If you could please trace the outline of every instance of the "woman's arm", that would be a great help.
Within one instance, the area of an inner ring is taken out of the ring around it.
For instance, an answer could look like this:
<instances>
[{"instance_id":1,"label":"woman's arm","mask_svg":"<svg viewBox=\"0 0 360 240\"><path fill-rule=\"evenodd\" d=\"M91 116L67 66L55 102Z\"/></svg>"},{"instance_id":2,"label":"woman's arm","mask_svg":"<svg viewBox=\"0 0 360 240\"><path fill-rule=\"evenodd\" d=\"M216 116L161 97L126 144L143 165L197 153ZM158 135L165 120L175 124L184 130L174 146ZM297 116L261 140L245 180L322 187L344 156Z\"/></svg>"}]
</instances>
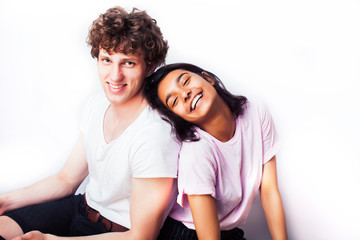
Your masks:
<instances>
[{"instance_id":1,"label":"woman's arm","mask_svg":"<svg viewBox=\"0 0 360 240\"><path fill-rule=\"evenodd\" d=\"M261 187L260 191L261 195L261 201L265 214L271 235L273 240L280 240L287 239L285 215L277 182L276 157L274 156L271 160L266 163L263 168L263 173Z\"/></svg>"},{"instance_id":2,"label":"woman's arm","mask_svg":"<svg viewBox=\"0 0 360 240\"><path fill-rule=\"evenodd\" d=\"M188 195L188 199L197 235L199 240L214 240L212 239L220 240L220 229L215 200L211 195Z\"/></svg>"}]
</instances>

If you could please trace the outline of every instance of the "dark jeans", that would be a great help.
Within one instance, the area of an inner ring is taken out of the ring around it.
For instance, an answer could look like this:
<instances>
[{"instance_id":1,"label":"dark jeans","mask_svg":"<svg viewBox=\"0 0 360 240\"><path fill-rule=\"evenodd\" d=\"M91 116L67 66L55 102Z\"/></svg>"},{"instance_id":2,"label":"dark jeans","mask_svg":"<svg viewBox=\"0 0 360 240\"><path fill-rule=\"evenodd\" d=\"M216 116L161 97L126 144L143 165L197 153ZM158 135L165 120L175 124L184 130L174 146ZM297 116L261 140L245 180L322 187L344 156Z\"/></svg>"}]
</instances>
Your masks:
<instances>
[{"instance_id":1,"label":"dark jeans","mask_svg":"<svg viewBox=\"0 0 360 240\"><path fill-rule=\"evenodd\" d=\"M38 230L44 233L54 234L60 236L81 236L98 234L107 232L102 223L94 223L88 220L85 216L85 206L83 198L83 195L74 195L63 199L62 199L46 203L34 205L18 209L4 214L17 222L25 233L34 230Z\"/></svg>"},{"instance_id":2,"label":"dark jeans","mask_svg":"<svg viewBox=\"0 0 360 240\"><path fill-rule=\"evenodd\" d=\"M168 217L165 222L161 230L159 235L158 240L196 240L198 239L195 230L187 228L184 224L169 217ZM231 230L226 230L221 231L221 239L224 240L246 240L244 237L244 231L238 228L235 228Z\"/></svg>"}]
</instances>

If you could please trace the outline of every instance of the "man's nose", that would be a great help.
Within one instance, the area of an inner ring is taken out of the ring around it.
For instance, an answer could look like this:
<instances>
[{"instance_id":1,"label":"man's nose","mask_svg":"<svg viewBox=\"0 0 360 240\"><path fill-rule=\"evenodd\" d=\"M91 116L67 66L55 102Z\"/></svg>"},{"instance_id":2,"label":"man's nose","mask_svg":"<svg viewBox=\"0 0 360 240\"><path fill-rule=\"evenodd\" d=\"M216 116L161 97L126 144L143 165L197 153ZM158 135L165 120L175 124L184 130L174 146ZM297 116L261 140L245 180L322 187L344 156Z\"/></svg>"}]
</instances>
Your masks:
<instances>
[{"instance_id":1,"label":"man's nose","mask_svg":"<svg viewBox=\"0 0 360 240\"><path fill-rule=\"evenodd\" d=\"M114 64L111 70L110 77L112 81L117 81L122 80L123 76L123 72L122 71L121 66Z\"/></svg>"}]
</instances>

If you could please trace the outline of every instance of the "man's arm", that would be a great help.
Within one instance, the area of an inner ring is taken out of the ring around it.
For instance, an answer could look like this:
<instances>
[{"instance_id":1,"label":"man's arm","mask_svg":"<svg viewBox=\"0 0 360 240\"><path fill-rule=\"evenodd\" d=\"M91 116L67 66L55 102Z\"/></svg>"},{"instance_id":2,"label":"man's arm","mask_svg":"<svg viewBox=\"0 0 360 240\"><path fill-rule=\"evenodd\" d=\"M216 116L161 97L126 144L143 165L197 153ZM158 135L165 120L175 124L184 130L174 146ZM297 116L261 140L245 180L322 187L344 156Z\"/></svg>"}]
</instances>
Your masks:
<instances>
[{"instance_id":1,"label":"man's arm","mask_svg":"<svg viewBox=\"0 0 360 240\"><path fill-rule=\"evenodd\" d=\"M261 187L260 191L261 195L261 201L265 214L271 235L273 240L280 240L287 239L285 215L277 182L276 160L275 155L271 160L266 163L263 168L263 173Z\"/></svg>"},{"instance_id":2,"label":"man's arm","mask_svg":"<svg viewBox=\"0 0 360 240\"><path fill-rule=\"evenodd\" d=\"M192 214L196 232L199 240L212 240L212 239L216 240L220 240L220 229L215 200L211 195L188 195L188 199Z\"/></svg>"},{"instance_id":3,"label":"man's arm","mask_svg":"<svg viewBox=\"0 0 360 240\"><path fill-rule=\"evenodd\" d=\"M167 210L173 186L174 178L157 178L147 179L135 178L132 187L130 211L131 228L129 232L131 232L131 239L156 239L158 235Z\"/></svg>"},{"instance_id":4,"label":"man's arm","mask_svg":"<svg viewBox=\"0 0 360 240\"><path fill-rule=\"evenodd\" d=\"M85 151L84 137L81 133L64 166L60 172L52 176L46 178L30 186L25 188L0 195L0 215L5 212L29 205L46 202L52 200L61 198L69 195L75 192L88 173L88 169Z\"/></svg>"},{"instance_id":5,"label":"man's arm","mask_svg":"<svg viewBox=\"0 0 360 240\"><path fill-rule=\"evenodd\" d=\"M124 232L114 232L82 237L60 237L41 233L37 231L34 231L14 239L15 240L57 240L61 239L66 240L120 240L124 239L129 240L152 240L156 239L159 233L162 222L166 216L165 216L173 186L173 178L135 178L133 182L132 189L130 207L131 230Z\"/></svg>"}]
</instances>

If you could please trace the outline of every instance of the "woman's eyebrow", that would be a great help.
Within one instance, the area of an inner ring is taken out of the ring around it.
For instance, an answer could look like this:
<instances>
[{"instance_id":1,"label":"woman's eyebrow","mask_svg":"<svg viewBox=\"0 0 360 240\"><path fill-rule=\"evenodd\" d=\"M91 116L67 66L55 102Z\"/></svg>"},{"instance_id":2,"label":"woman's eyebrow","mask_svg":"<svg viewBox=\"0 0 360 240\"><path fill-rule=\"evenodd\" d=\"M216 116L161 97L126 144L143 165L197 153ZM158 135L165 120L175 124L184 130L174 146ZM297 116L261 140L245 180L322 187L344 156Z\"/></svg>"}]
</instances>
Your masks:
<instances>
[{"instance_id":1,"label":"woman's eyebrow","mask_svg":"<svg viewBox=\"0 0 360 240\"><path fill-rule=\"evenodd\" d=\"M176 82L178 83L183 75L187 74L187 72L185 72L181 74L176 78Z\"/></svg>"},{"instance_id":2,"label":"woman's eyebrow","mask_svg":"<svg viewBox=\"0 0 360 240\"><path fill-rule=\"evenodd\" d=\"M168 104L168 99L169 99L171 95L169 93L166 98L166 101L165 102L168 108L169 107L170 109L170 106Z\"/></svg>"},{"instance_id":3,"label":"woman's eyebrow","mask_svg":"<svg viewBox=\"0 0 360 240\"><path fill-rule=\"evenodd\" d=\"M181 73L176 79L176 83L178 83L183 75L188 74L187 72L183 72L185 73ZM167 94L165 102L168 107L170 107L168 104L168 100L171 96L170 92L169 94Z\"/></svg>"}]
</instances>

